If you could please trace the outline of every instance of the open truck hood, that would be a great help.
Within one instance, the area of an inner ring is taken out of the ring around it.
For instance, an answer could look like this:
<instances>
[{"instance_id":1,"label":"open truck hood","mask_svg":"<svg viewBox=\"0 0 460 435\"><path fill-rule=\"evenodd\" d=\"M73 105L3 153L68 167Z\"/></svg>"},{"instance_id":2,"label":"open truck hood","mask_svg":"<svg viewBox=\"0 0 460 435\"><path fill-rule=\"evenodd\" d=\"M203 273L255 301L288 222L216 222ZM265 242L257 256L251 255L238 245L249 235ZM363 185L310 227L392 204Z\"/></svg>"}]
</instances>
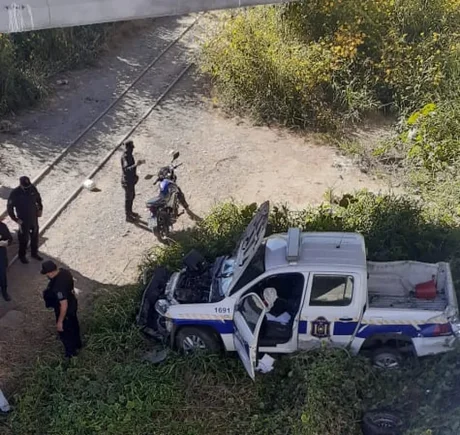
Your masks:
<instances>
[{"instance_id":1,"label":"open truck hood","mask_svg":"<svg viewBox=\"0 0 460 435\"><path fill-rule=\"evenodd\" d=\"M232 260L234 260L232 276L231 282L228 289L229 294L240 278L252 260L264 239L268 223L269 213L269 200L261 204L261 205L253 218L242 235L236 247Z\"/></svg>"}]
</instances>

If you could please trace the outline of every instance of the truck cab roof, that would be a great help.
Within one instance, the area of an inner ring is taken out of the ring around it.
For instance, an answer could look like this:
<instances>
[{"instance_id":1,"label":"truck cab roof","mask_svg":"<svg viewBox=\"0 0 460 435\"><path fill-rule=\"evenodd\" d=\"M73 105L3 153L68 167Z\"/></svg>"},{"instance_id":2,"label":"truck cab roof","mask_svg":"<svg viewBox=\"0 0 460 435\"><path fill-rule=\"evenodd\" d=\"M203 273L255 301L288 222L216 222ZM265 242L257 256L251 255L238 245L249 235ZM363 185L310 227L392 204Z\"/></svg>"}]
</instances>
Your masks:
<instances>
[{"instance_id":1,"label":"truck cab roof","mask_svg":"<svg viewBox=\"0 0 460 435\"><path fill-rule=\"evenodd\" d=\"M290 229L288 233L276 234L271 236L266 239L265 250L265 269L267 270L303 265L310 267L339 266L366 269L366 253L365 242L363 236L356 233L340 232L301 232L297 229Z\"/></svg>"}]
</instances>

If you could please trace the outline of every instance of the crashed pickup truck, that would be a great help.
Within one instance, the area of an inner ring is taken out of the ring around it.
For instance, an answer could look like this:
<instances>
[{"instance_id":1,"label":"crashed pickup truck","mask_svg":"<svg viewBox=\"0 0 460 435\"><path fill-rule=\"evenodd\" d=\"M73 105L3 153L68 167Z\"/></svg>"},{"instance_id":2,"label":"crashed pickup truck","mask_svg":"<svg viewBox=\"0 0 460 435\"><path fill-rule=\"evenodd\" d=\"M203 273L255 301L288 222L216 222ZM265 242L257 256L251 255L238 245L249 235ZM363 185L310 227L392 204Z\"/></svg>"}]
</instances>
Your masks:
<instances>
[{"instance_id":1,"label":"crashed pickup truck","mask_svg":"<svg viewBox=\"0 0 460 435\"><path fill-rule=\"evenodd\" d=\"M172 346L186 352L197 349L237 351L249 375L254 378L259 354L290 353L314 348L325 342L333 346L343 347L355 354L362 353L368 355L376 366L384 368L398 367L405 355L422 356L444 352L452 347L460 331L457 302L449 263L432 264L410 261L382 262L367 262L364 238L360 234L327 232L303 233L294 227L285 234L277 234L264 238L269 216L269 202L262 204L242 236L232 256L218 257L214 263L208 264L198 252L193 251L184 257L184 269L171 274L164 269L158 269L145 289L137 322L149 334L157 338L166 337Z\"/></svg>"}]
</instances>

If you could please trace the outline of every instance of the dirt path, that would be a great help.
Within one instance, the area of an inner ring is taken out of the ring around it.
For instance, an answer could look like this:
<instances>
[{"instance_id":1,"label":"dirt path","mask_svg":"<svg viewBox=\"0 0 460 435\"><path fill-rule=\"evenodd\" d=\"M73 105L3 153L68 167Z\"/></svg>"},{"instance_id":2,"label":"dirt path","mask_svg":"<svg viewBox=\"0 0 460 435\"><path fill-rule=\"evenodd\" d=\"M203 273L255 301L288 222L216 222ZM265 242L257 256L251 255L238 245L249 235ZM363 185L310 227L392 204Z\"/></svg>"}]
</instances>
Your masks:
<instances>
[{"instance_id":1,"label":"dirt path","mask_svg":"<svg viewBox=\"0 0 460 435\"><path fill-rule=\"evenodd\" d=\"M147 160L147 164L141 168L135 207L142 214L144 201L156 194L156 190L145 176L156 173L158 167L169 160L168 151L173 148L180 151L183 165L178 171L179 181L195 214L203 215L217 202L230 199L245 202L262 201L268 198L274 203L288 203L295 208L322 201L325 190L330 189L337 193L366 188L374 191L387 190L386 186L362 173L332 148L315 143L311 138L303 138L265 127L254 127L244 121L223 117L207 98L205 88L192 70L133 136L136 156ZM8 186L13 187L19 174L28 173L33 177L58 152L84 128L132 78L193 18L187 17L180 20L156 20L150 27L146 26L136 39L131 39L105 57L97 68L68 74L71 90L60 89L52 101L16 120L24 129L20 136L2 138L1 158L6 160L8 172L2 172L2 181ZM87 296L108 285L124 285L137 277L137 265L144 252L155 243L153 235L141 228L124 222L123 194L120 184L119 154L117 153L95 179L99 192L82 192L45 235L40 249L44 255L70 267L77 279L77 287ZM55 343L50 312L44 310L40 295L46 280L40 276L38 262L25 265L17 263L11 268L9 277L12 302L0 301L0 384L13 379L22 365L34 360L37 352ZM68 164L38 186L43 195L46 209L51 210L67 197L75 184L81 183L97 162L130 126L132 111L143 112L164 84L165 76L164 72L148 75L142 91L114 115L112 122L102 126L73 151ZM177 231L192 223L184 217L178 222ZM186 43L193 48L199 34L191 34ZM172 72L170 76L175 72L176 64L171 64Z\"/></svg>"}]
</instances>

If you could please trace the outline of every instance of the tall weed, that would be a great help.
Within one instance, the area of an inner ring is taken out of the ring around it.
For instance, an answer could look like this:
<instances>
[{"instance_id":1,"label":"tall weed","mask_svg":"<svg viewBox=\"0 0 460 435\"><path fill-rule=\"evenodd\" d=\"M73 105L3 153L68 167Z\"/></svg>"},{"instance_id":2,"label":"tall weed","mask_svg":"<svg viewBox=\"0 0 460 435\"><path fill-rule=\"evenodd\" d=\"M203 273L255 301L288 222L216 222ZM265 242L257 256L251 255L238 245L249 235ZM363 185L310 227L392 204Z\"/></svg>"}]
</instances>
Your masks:
<instances>
[{"instance_id":1,"label":"tall weed","mask_svg":"<svg viewBox=\"0 0 460 435\"><path fill-rule=\"evenodd\" d=\"M201 63L202 70L209 74L215 83L217 95L229 110L246 112L263 121L301 127L336 128L349 121L356 121L368 113L380 109L392 109L402 112L415 109L433 100L440 100L457 81L459 67L457 49L460 38L460 9L454 0L412 0L404 1L382 0L367 0L360 2L353 0L308 0L281 6L250 9L232 19L217 37L204 45Z\"/></svg>"}]
</instances>

